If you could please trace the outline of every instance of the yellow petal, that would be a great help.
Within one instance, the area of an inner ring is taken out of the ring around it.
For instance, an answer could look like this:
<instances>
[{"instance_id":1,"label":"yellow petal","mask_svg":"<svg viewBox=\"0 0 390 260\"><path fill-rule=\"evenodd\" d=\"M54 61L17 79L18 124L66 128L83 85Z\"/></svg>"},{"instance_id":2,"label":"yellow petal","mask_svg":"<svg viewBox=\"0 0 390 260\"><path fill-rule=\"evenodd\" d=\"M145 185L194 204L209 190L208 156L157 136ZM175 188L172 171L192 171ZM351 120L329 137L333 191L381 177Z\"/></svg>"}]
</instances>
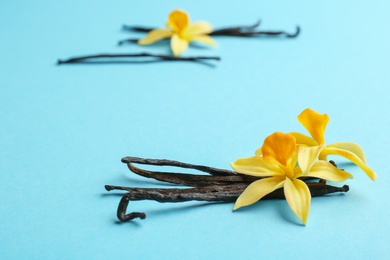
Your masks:
<instances>
[{"instance_id":1,"label":"yellow petal","mask_svg":"<svg viewBox=\"0 0 390 260\"><path fill-rule=\"evenodd\" d=\"M324 144L325 140L324 139L324 135L329 118L327 114L321 114L309 108L306 108L298 117L299 122L304 126L313 138L318 144Z\"/></svg>"},{"instance_id":2,"label":"yellow petal","mask_svg":"<svg viewBox=\"0 0 390 260\"><path fill-rule=\"evenodd\" d=\"M185 40L180 38L177 34L174 34L171 39L171 48L174 55L174 56L178 56L184 51L188 48L188 41Z\"/></svg>"},{"instance_id":3,"label":"yellow petal","mask_svg":"<svg viewBox=\"0 0 390 260\"><path fill-rule=\"evenodd\" d=\"M213 46L216 46L217 44L210 36L206 35L200 35L198 36L194 36L190 38L190 41L194 41L199 42Z\"/></svg>"},{"instance_id":4,"label":"yellow petal","mask_svg":"<svg viewBox=\"0 0 390 260\"><path fill-rule=\"evenodd\" d=\"M171 37L173 33L172 32L171 30L165 29L157 29L153 30L148 33L145 38L139 40L138 43L138 44L142 45L146 45L154 43L162 39Z\"/></svg>"},{"instance_id":5,"label":"yellow petal","mask_svg":"<svg viewBox=\"0 0 390 260\"><path fill-rule=\"evenodd\" d=\"M268 194L279 188L283 187L284 179L279 177L269 177L271 178L267 178L256 181L250 184L243 192L238 198L236 201L233 209L235 210L241 207L253 204Z\"/></svg>"},{"instance_id":6,"label":"yellow petal","mask_svg":"<svg viewBox=\"0 0 390 260\"><path fill-rule=\"evenodd\" d=\"M349 178L353 178L353 176L349 173L345 171L341 170L334 166L330 163L325 161L318 161L316 162L315 162L307 176L312 177L314 177L331 181L338 182L344 181Z\"/></svg>"},{"instance_id":7,"label":"yellow petal","mask_svg":"<svg viewBox=\"0 0 390 260\"><path fill-rule=\"evenodd\" d=\"M273 163L268 161L264 160L264 158L259 156L251 156L253 157L246 158L242 158L237 160L233 163L231 163L231 168L238 173L250 175L259 177L280 176L284 176L283 170L276 164Z\"/></svg>"},{"instance_id":8,"label":"yellow petal","mask_svg":"<svg viewBox=\"0 0 390 260\"><path fill-rule=\"evenodd\" d=\"M255 152L255 155L262 155L262 147L258 148Z\"/></svg>"},{"instance_id":9,"label":"yellow petal","mask_svg":"<svg viewBox=\"0 0 390 260\"><path fill-rule=\"evenodd\" d=\"M185 35L194 36L198 35L207 34L211 33L213 30L212 26L208 22L200 21L199 22L195 22L191 24L188 25L183 32Z\"/></svg>"},{"instance_id":10,"label":"yellow petal","mask_svg":"<svg viewBox=\"0 0 390 260\"><path fill-rule=\"evenodd\" d=\"M324 156L331 155L339 155L351 161L361 168L372 180L375 180L377 177L375 172L363 161L355 154L349 151L342 149L330 147L326 146L328 147L324 147L321 153L321 157L323 154Z\"/></svg>"},{"instance_id":11,"label":"yellow petal","mask_svg":"<svg viewBox=\"0 0 390 260\"><path fill-rule=\"evenodd\" d=\"M175 10L169 14L167 25L171 28L172 28L174 32L179 33L180 33L188 26L189 22L189 17L187 13L183 11L179 10Z\"/></svg>"},{"instance_id":12,"label":"yellow petal","mask_svg":"<svg viewBox=\"0 0 390 260\"><path fill-rule=\"evenodd\" d=\"M272 161L276 161L285 166L286 166L289 159L293 156L296 151L296 142L294 137L290 135L279 132L275 132L266 138L262 147L262 153L265 159Z\"/></svg>"},{"instance_id":13,"label":"yellow petal","mask_svg":"<svg viewBox=\"0 0 390 260\"><path fill-rule=\"evenodd\" d=\"M366 163L366 160L365 155L363 150L358 144L351 142L339 142L335 143L327 145L327 147L330 147L337 148L349 151L353 153L357 156L365 163Z\"/></svg>"},{"instance_id":14,"label":"yellow petal","mask_svg":"<svg viewBox=\"0 0 390 260\"><path fill-rule=\"evenodd\" d=\"M314 146L310 147L300 146L298 150L298 163L300 168L301 168L303 175L307 175L313 165L316 161L320 153L323 148L323 144L319 146Z\"/></svg>"},{"instance_id":15,"label":"yellow petal","mask_svg":"<svg viewBox=\"0 0 390 260\"><path fill-rule=\"evenodd\" d=\"M289 134L293 136L296 140L297 145L298 144L301 144L309 146L315 146L319 145L314 139L306 135L296 132L291 132L287 134Z\"/></svg>"},{"instance_id":16,"label":"yellow petal","mask_svg":"<svg viewBox=\"0 0 390 260\"><path fill-rule=\"evenodd\" d=\"M297 217L305 224L306 224L307 219L310 207L311 196L310 191L307 185L303 181L296 179L291 180L287 177L284 183L284 193L289 206Z\"/></svg>"}]
</instances>

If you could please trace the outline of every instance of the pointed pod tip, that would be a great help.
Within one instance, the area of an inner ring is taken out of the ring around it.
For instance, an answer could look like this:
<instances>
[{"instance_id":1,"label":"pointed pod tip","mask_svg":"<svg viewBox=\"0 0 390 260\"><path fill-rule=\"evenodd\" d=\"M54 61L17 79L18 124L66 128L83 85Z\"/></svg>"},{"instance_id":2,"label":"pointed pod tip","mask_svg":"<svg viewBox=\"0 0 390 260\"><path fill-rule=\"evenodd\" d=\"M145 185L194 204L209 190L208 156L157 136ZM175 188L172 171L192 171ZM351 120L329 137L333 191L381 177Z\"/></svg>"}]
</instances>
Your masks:
<instances>
[{"instance_id":1,"label":"pointed pod tip","mask_svg":"<svg viewBox=\"0 0 390 260\"><path fill-rule=\"evenodd\" d=\"M349 186L348 185L344 185L342 188L343 193L344 192L348 192L349 190Z\"/></svg>"},{"instance_id":2,"label":"pointed pod tip","mask_svg":"<svg viewBox=\"0 0 390 260\"><path fill-rule=\"evenodd\" d=\"M122 163L127 163L128 162L127 157L123 157L121 160Z\"/></svg>"},{"instance_id":3,"label":"pointed pod tip","mask_svg":"<svg viewBox=\"0 0 390 260\"><path fill-rule=\"evenodd\" d=\"M106 185L104 186L107 191L109 191L113 190L112 186L110 185Z\"/></svg>"}]
</instances>

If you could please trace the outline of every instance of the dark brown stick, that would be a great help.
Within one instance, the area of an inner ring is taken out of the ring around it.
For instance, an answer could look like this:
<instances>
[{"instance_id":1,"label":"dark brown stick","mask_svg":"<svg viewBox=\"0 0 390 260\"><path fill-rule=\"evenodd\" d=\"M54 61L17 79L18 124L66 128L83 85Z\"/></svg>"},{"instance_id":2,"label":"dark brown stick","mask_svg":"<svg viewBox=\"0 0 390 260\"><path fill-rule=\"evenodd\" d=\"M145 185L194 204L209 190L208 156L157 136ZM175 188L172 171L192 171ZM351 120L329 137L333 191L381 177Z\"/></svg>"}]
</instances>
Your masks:
<instances>
[{"instance_id":1,"label":"dark brown stick","mask_svg":"<svg viewBox=\"0 0 390 260\"><path fill-rule=\"evenodd\" d=\"M118 218L122 221L127 221L136 218L144 219L147 215L142 212L134 212L126 214L128 203L132 200L154 200L160 202L182 202L195 200L200 201L208 201L231 202L235 201L250 183L259 179L255 177L241 174L231 171L206 166L190 164L172 160L148 159L136 157L123 157L122 162L127 164L130 170L135 173L144 177L153 178L160 181L195 187L182 189L174 188L167 189L165 188L143 188L105 185L106 191L117 190L126 191L121 200L118 207L117 214ZM337 187L326 185L326 181L312 182L312 178L302 178L307 184L310 190L312 197L322 196L330 193L345 192L349 190L349 186ZM148 165L163 166L171 166L199 170L212 175L199 175L182 173L164 172L157 172L141 169L133 165L133 163ZM264 197L263 199L285 199L284 193L283 189L278 189Z\"/></svg>"},{"instance_id":2,"label":"dark brown stick","mask_svg":"<svg viewBox=\"0 0 390 260\"><path fill-rule=\"evenodd\" d=\"M256 37L260 36L273 37L278 37L280 36L288 38L296 38L300 33L300 27L296 25L296 29L294 33L290 33L283 31L254 31L256 27L260 25L260 20L253 25L250 26L232 27L217 29L207 35L214 36L224 36L247 37ZM131 26L123 25L123 29L127 31L148 32L154 29L149 27ZM132 43L137 43L140 39L131 38L129 39L125 39L118 42L118 45L121 45L127 42Z\"/></svg>"},{"instance_id":3,"label":"dark brown stick","mask_svg":"<svg viewBox=\"0 0 390 260\"><path fill-rule=\"evenodd\" d=\"M207 57L203 56L191 57L178 57L162 55L158 55L147 53L135 53L133 54L102 54L90 55L75 57L64 60L58 60L57 63L59 65L63 64L76 63L80 63L87 62L93 60L105 58L115 59L122 58L130 58L149 57L154 58L159 60L172 61L191 61L210 60L214 60L219 61L221 57Z\"/></svg>"},{"instance_id":4,"label":"dark brown stick","mask_svg":"<svg viewBox=\"0 0 390 260\"><path fill-rule=\"evenodd\" d=\"M120 160L124 163L134 163L150 165L161 166L171 166L190 169L193 169L208 173L212 175L219 176L238 175L233 171L225 170L207 166L191 164L172 160L160 159L150 159L135 157L125 157Z\"/></svg>"},{"instance_id":5,"label":"dark brown stick","mask_svg":"<svg viewBox=\"0 0 390 260\"><path fill-rule=\"evenodd\" d=\"M183 173L163 172L158 172L141 169L137 167L130 163L127 163L129 169L133 172L141 176L148 178L152 178L161 181L175 184L179 184L187 186L199 187L208 186L225 185L241 183L249 183L254 181L258 179L258 178L252 176L235 174L223 176L213 176L207 175L187 174Z\"/></svg>"},{"instance_id":6,"label":"dark brown stick","mask_svg":"<svg viewBox=\"0 0 390 260\"><path fill-rule=\"evenodd\" d=\"M297 25L296 30L294 33L289 33L282 31L252 31L244 32L244 31L237 33L226 34L226 36L230 36L247 37L266 36L283 36L287 38L293 38L297 37L300 33L300 27L298 26Z\"/></svg>"},{"instance_id":7,"label":"dark brown stick","mask_svg":"<svg viewBox=\"0 0 390 260\"><path fill-rule=\"evenodd\" d=\"M207 35L214 36L254 36L258 35L281 36L285 36L289 38L293 38L298 36L300 32L300 27L296 25L296 29L295 33L290 33L283 31L254 31L256 27L260 26L260 20L254 24L249 26L242 26L230 27L222 28L214 30ZM156 28L148 27L123 25L122 29L126 31L144 32L146 33L151 31ZM136 41L134 38L132 41Z\"/></svg>"},{"instance_id":8,"label":"dark brown stick","mask_svg":"<svg viewBox=\"0 0 390 260\"><path fill-rule=\"evenodd\" d=\"M294 33L290 33L283 31L260 31L244 30L235 28L233 28L237 30L217 31L215 31L209 34L211 36L227 36L246 37L267 36L283 36L287 38L293 38L297 37L300 33L300 27L298 26L297 25L296 30Z\"/></svg>"},{"instance_id":9,"label":"dark brown stick","mask_svg":"<svg viewBox=\"0 0 390 260\"><path fill-rule=\"evenodd\" d=\"M227 27L214 30L208 35L222 35L228 33L238 33L242 31L249 31L253 30L260 25L260 20L257 21L257 22L252 25L246 26ZM149 32L155 28L150 27L136 26L132 26L124 25L123 24L122 29L126 31L143 32Z\"/></svg>"},{"instance_id":10,"label":"dark brown stick","mask_svg":"<svg viewBox=\"0 0 390 260\"><path fill-rule=\"evenodd\" d=\"M182 189L140 188L135 188L107 185L105 186L106 190L124 190L129 192L124 194L119 204L117 215L121 221L127 221L136 218L144 219L147 215L145 213L135 212L128 214L126 214L127 207L130 200L154 200L160 202L182 202L195 200L200 201L205 201L234 202L249 184L233 184L235 185L217 186L212 186L196 188ZM350 188L346 185L340 187L336 187L320 183L307 183L311 193L312 197L316 197L338 192L347 192ZM283 189L279 189L262 198L264 199L285 199Z\"/></svg>"},{"instance_id":11,"label":"dark brown stick","mask_svg":"<svg viewBox=\"0 0 390 260\"><path fill-rule=\"evenodd\" d=\"M117 216L120 221L125 222L131 220L135 218L145 219L146 218L146 214L142 212L134 212L127 214L126 213L127 207L129 202L129 198L127 196L123 196L118 206L117 212Z\"/></svg>"},{"instance_id":12,"label":"dark brown stick","mask_svg":"<svg viewBox=\"0 0 390 260\"><path fill-rule=\"evenodd\" d=\"M259 26L261 22L259 19L257 22L252 25L247 26L243 26L229 27L221 28L214 30L208 35L213 36L222 35L220 36L234 34L239 34L240 32L251 31L255 30L255 28Z\"/></svg>"}]
</instances>

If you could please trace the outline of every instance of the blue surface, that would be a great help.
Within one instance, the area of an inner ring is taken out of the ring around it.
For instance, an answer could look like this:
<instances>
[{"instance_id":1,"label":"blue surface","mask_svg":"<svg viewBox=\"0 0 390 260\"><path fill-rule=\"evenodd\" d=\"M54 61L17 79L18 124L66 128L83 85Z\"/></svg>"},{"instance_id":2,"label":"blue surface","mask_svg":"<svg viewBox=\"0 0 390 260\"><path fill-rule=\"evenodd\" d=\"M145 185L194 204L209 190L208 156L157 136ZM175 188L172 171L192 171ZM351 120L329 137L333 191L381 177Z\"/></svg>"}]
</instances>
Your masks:
<instances>
[{"instance_id":1,"label":"blue surface","mask_svg":"<svg viewBox=\"0 0 390 260\"><path fill-rule=\"evenodd\" d=\"M0 172L1 176L0 203L0 251L3 259L167 259L258 259L262 258L339 259L389 259L388 237L390 232L389 207L389 96L390 21L388 1L318 1L311 3L259 1L170 1L22 1L15 0L0 2ZM229 162L251 155L267 135L275 131L304 131L295 118L307 106L331 116L326 137L328 143L339 141L355 141L364 148L369 164L378 174L377 182L372 182L356 167L334 158L356 177L346 183L352 188L346 195L313 198L307 227L301 226L284 201L264 201L233 213L231 204L212 204L197 202L163 204L151 201L131 202L131 210L146 211L148 219L119 224L116 219L116 210L120 197L104 191L104 184L151 187L159 184L131 174L120 160L124 156L133 156L171 159L229 169ZM217 27L232 25L251 24L261 17L263 29L294 31L296 24L302 27L302 34L296 40L217 38L218 48L190 48L184 55L219 55L223 59L213 67L190 63L116 64L55 66L56 59L105 52L138 52L169 53L167 44L145 47L130 45L117 47L117 40L142 34L129 34L120 30L122 24L161 26L169 12L174 8L182 8L190 13L193 21L205 19Z\"/></svg>"}]
</instances>

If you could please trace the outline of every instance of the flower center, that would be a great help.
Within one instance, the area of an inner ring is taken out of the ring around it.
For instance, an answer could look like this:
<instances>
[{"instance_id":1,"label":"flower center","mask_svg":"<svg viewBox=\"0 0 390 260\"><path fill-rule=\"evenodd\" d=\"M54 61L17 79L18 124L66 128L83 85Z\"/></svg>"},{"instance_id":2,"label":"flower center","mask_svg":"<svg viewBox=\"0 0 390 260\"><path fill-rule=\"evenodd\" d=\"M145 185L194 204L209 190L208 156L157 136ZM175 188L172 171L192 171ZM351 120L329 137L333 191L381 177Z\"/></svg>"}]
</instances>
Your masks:
<instances>
[{"instance_id":1,"label":"flower center","mask_svg":"<svg viewBox=\"0 0 390 260\"><path fill-rule=\"evenodd\" d=\"M285 166L281 166L286 177L286 178L293 179L294 177L294 169L289 165Z\"/></svg>"}]
</instances>

